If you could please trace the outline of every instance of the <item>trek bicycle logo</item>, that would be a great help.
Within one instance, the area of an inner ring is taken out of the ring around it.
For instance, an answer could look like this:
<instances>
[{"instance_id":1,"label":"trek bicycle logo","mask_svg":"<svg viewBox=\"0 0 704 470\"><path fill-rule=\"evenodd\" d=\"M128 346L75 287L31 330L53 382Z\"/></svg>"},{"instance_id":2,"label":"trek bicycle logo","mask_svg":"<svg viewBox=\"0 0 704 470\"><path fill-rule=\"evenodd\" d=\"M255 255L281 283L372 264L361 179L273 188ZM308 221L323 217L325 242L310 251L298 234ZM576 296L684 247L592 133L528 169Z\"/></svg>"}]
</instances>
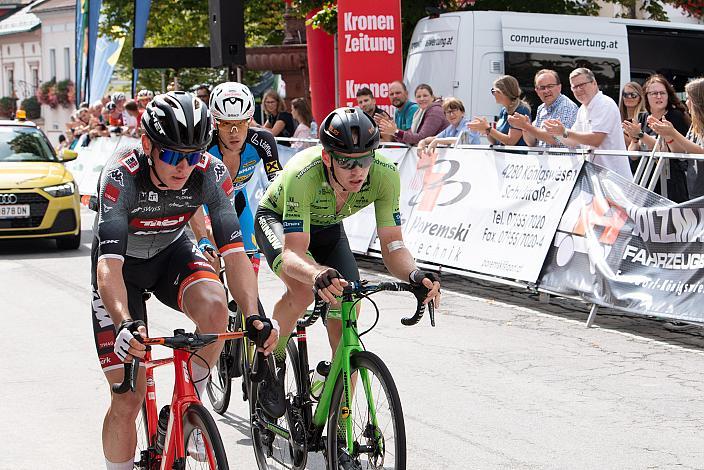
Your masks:
<instances>
[{"instance_id":1,"label":"trek bicycle logo","mask_svg":"<svg viewBox=\"0 0 704 470\"><path fill-rule=\"evenodd\" d=\"M148 219L134 219L130 222L130 226L137 229L158 230L168 228L178 227L185 224L189 219L191 214L181 214L178 215L160 218Z\"/></svg>"},{"instance_id":2,"label":"trek bicycle logo","mask_svg":"<svg viewBox=\"0 0 704 470\"><path fill-rule=\"evenodd\" d=\"M419 192L413 195L409 201L410 206L417 206L418 211L430 212L437 206L447 206L455 204L464 199L470 192L472 186L469 182L452 179L460 169L460 161L439 159L433 153L428 164L425 159L419 161L415 178L410 187L418 186L421 173L422 175L422 186ZM442 192L444 199L439 199Z\"/></svg>"}]
</instances>

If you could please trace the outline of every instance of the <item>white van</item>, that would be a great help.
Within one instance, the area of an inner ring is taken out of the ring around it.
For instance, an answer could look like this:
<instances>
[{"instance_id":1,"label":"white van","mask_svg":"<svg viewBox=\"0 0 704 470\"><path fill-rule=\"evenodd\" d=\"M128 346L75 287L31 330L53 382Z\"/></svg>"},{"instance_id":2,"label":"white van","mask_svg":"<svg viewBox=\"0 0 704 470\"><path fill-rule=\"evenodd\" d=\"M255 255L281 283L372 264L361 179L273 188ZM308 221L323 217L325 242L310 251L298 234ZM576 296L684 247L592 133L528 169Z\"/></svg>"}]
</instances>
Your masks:
<instances>
[{"instance_id":1,"label":"white van","mask_svg":"<svg viewBox=\"0 0 704 470\"><path fill-rule=\"evenodd\" d=\"M541 68L557 70L563 83L562 92L574 100L568 85L569 72L578 67L588 67L594 72L601 90L618 102L620 90L625 83L632 80L641 82L652 73L663 73L680 92L689 79L704 75L704 25L610 18L486 11L445 13L434 18L423 18L416 26L411 41L404 75L411 97L416 86L422 83L430 84L437 96L456 96L464 102L468 117L482 115L490 118L498 114L499 108L490 92L494 80L503 73L516 77L534 113L540 103L533 89L534 74Z\"/></svg>"}]
</instances>

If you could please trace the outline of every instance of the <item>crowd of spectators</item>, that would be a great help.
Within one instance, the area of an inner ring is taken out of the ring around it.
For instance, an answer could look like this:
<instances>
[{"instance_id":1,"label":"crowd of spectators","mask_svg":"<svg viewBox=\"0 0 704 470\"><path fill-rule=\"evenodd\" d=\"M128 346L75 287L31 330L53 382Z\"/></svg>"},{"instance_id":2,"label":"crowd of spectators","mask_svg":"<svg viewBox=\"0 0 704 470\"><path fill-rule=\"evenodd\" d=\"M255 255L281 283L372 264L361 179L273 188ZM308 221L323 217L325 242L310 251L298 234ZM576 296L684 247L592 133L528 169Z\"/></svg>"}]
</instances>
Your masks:
<instances>
[{"instance_id":1,"label":"crowd of spectators","mask_svg":"<svg viewBox=\"0 0 704 470\"><path fill-rule=\"evenodd\" d=\"M86 147L92 139L99 137L108 137L112 135L118 135L139 136L141 132L140 126L141 122L141 116L146 106L153 97L153 93L148 90L141 90L135 99L128 99L123 92L116 92L92 103L83 102L71 116L65 127L65 133L59 137L59 143L65 147L74 148L80 142Z\"/></svg>"}]
</instances>

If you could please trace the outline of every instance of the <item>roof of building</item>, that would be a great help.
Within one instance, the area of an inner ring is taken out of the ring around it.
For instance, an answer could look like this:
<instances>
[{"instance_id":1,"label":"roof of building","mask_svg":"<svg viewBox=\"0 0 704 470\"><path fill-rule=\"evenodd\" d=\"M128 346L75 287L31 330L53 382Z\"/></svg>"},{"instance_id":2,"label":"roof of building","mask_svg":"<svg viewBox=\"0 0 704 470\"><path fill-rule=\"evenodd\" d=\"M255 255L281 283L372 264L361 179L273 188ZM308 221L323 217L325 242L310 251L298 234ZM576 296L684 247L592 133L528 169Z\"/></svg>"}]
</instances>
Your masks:
<instances>
[{"instance_id":1,"label":"roof of building","mask_svg":"<svg viewBox=\"0 0 704 470\"><path fill-rule=\"evenodd\" d=\"M31 9L33 13L42 13L60 10L71 9L76 9L76 0L47 0Z\"/></svg>"},{"instance_id":2,"label":"roof of building","mask_svg":"<svg viewBox=\"0 0 704 470\"><path fill-rule=\"evenodd\" d=\"M10 16L0 22L0 36L25 32L28 32L40 27L41 23L38 17L31 12L32 8L46 1L47 0L37 0Z\"/></svg>"}]
</instances>

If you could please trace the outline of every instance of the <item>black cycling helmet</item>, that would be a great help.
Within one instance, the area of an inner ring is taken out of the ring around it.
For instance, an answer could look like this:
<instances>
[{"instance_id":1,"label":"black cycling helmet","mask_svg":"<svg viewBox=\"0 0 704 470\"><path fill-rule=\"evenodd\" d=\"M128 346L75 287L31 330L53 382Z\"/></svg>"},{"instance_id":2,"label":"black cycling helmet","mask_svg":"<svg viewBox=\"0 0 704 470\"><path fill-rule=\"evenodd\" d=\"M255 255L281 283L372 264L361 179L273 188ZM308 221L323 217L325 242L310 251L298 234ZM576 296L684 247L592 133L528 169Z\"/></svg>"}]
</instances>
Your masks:
<instances>
[{"instance_id":1,"label":"black cycling helmet","mask_svg":"<svg viewBox=\"0 0 704 470\"><path fill-rule=\"evenodd\" d=\"M320 130L320 141L325 151L333 151L351 154L368 152L377 148L380 140L380 133L376 122L358 108L343 107L332 111L323 121ZM357 142L353 137L354 133L358 135Z\"/></svg>"},{"instance_id":2,"label":"black cycling helmet","mask_svg":"<svg viewBox=\"0 0 704 470\"><path fill-rule=\"evenodd\" d=\"M142 116L142 127L150 139L157 145L163 148L179 151L205 150L211 141L212 133L211 117L208 108L198 99L193 95L184 91L174 91L155 96L153 100L148 103Z\"/></svg>"}]
</instances>

